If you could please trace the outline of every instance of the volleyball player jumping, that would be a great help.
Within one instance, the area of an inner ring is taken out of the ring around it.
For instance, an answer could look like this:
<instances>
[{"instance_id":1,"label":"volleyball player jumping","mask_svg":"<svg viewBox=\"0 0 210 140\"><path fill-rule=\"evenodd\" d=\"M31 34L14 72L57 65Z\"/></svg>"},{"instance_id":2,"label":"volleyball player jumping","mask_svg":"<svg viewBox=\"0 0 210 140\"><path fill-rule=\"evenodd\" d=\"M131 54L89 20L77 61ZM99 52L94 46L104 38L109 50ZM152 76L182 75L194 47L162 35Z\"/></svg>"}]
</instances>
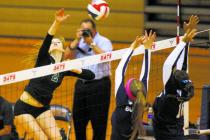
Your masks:
<instances>
[{"instance_id":1,"label":"volleyball player jumping","mask_svg":"<svg viewBox=\"0 0 210 140\"><path fill-rule=\"evenodd\" d=\"M50 109L50 103L52 99L54 90L62 83L64 76L73 76L89 80L94 78L95 76L91 71L83 69L82 70L75 70L64 72L59 73L30 80L19 100L16 102L14 110L15 116L15 121L24 128L28 135L35 140L58 140L62 139L59 130L57 126L53 115ZM64 9L61 9L57 11L56 10L55 19L48 32L39 51L35 66L36 67L52 64L59 62L61 62L63 57L64 51L63 46L64 48L64 42L59 38L53 38L55 34L61 23L65 21L69 16L64 14Z\"/></svg>"},{"instance_id":2,"label":"volleyball player jumping","mask_svg":"<svg viewBox=\"0 0 210 140\"><path fill-rule=\"evenodd\" d=\"M124 55L119 64L116 70L115 75L115 88L116 104L116 108L112 115L112 129L111 140L135 140L138 136L139 135L144 135L144 131L142 123L142 117L144 109L144 107L146 103L146 97L148 86L149 73L150 67L150 57L151 53L149 49L151 48L156 38L156 33L152 33L152 31L150 31L149 36L146 31L144 36L140 36L142 37L137 36L136 40L132 43L130 47ZM124 79L126 68L135 48L139 47L142 43L145 47L144 54L145 52L144 57L142 69L140 77L140 80L133 78L127 81L126 85L124 87Z\"/></svg>"},{"instance_id":3,"label":"volleyball player jumping","mask_svg":"<svg viewBox=\"0 0 210 140\"><path fill-rule=\"evenodd\" d=\"M160 95L156 97L155 102L153 106L154 112L153 126L156 140L184 140L183 123L184 125L183 116L183 103L191 99L194 95L194 86L189 78L188 71L188 48L189 42L191 42L196 34L196 25L198 24L199 20L197 16L191 16L188 24L185 23L185 34L180 42L168 57L165 62L163 68L163 77L164 89Z\"/></svg>"}]
</instances>

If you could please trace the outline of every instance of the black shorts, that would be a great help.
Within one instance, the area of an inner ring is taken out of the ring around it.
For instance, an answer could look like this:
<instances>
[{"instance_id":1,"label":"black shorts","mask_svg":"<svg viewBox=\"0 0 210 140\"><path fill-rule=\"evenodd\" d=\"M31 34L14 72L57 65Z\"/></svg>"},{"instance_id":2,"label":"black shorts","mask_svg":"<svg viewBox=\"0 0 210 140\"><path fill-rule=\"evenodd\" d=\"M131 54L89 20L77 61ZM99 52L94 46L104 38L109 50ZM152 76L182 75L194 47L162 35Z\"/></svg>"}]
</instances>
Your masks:
<instances>
[{"instance_id":1,"label":"black shorts","mask_svg":"<svg viewBox=\"0 0 210 140\"><path fill-rule=\"evenodd\" d=\"M50 110L50 105L45 106L41 107L36 107L28 104L20 100L18 100L15 105L14 110L14 115L16 116L24 114L29 114L33 116L35 118L37 118L39 115L48 110Z\"/></svg>"}]
</instances>

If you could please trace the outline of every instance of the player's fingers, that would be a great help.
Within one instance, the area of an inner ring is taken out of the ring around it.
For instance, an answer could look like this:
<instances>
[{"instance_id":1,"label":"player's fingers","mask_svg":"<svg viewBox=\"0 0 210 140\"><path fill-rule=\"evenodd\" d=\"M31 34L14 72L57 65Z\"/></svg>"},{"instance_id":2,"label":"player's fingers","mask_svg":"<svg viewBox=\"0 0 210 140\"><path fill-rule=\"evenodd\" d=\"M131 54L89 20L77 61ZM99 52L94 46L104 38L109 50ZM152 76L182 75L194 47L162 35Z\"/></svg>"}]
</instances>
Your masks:
<instances>
[{"instance_id":1,"label":"player's fingers","mask_svg":"<svg viewBox=\"0 0 210 140\"><path fill-rule=\"evenodd\" d=\"M156 40L156 32L154 32L153 35L153 41Z\"/></svg>"},{"instance_id":2,"label":"player's fingers","mask_svg":"<svg viewBox=\"0 0 210 140\"><path fill-rule=\"evenodd\" d=\"M195 20L196 24L200 23L198 22L200 21L198 16L197 15Z\"/></svg>"},{"instance_id":3,"label":"player's fingers","mask_svg":"<svg viewBox=\"0 0 210 140\"><path fill-rule=\"evenodd\" d=\"M150 38L152 35L152 30L150 30L149 35Z\"/></svg>"},{"instance_id":4,"label":"player's fingers","mask_svg":"<svg viewBox=\"0 0 210 140\"><path fill-rule=\"evenodd\" d=\"M64 20L65 20L71 16L68 14L64 16Z\"/></svg>"},{"instance_id":5,"label":"player's fingers","mask_svg":"<svg viewBox=\"0 0 210 140\"><path fill-rule=\"evenodd\" d=\"M57 11L57 15L60 16L64 14L64 8L62 8Z\"/></svg>"},{"instance_id":6,"label":"player's fingers","mask_svg":"<svg viewBox=\"0 0 210 140\"><path fill-rule=\"evenodd\" d=\"M141 36L137 35L136 38L136 40Z\"/></svg>"},{"instance_id":7,"label":"player's fingers","mask_svg":"<svg viewBox=\"0 0 210 140\"><path fill-rule=\"evenodd\" d=\"M193 15L191 15L189 19L189 22L191 22L193 17Z\"/></svg>"},{"instance_id":8,"label":"player's fingers","mask_svg":"<svg viewBox=\"0 0 210 140\"><path fill-rule=\"evenodd\" d=\"M144 40L144 38L146 37L142 36L138 39L143 40Z\"/></svg>"},{"instance_id":9,"label":"player's fingers","mask_svg":"<svg viewBox=\"0 0 210 140\"><path fill-rule=\"evenodd\" d=\"M148 34L146 30L145 31L145 38L149 37L148 36Z\"/></svg>"}]
</instances>

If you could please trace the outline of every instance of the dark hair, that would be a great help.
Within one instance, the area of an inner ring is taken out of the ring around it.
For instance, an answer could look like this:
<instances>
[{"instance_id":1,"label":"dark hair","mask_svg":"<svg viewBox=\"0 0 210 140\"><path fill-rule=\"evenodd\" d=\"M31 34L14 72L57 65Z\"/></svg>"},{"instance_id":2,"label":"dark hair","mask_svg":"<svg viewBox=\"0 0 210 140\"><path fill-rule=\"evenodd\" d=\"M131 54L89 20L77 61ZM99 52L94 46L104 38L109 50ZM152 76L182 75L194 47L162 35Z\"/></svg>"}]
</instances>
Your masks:
<instances>
[{"instance_id":1,"label":"dark hair","mask_svg":"<svg viewBox=\"0 0 210 140\"><path fill-rule=\"evenodd\" d=\"M91 24L94 30L95 28L96 30L96 25L94 21L91 19L85 19L81 21L80 24L85 23L91 23Z\"/></svg>"}]
</instances>

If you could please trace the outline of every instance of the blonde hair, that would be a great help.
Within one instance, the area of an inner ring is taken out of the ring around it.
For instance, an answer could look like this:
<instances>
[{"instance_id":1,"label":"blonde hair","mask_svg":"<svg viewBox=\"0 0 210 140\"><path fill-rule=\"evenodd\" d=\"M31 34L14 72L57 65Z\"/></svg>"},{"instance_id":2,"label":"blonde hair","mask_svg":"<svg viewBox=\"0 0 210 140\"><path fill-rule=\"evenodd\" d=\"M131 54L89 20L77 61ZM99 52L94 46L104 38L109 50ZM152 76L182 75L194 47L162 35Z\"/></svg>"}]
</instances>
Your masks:
<instances>
[{"instance_id":1,"label":"blonde hair","mask_svg":"<svg viewBox=\"0 0 210 140\"><path fill-rule=\"evenodd\" d=\"M146 132L143 126L143 120L142 120L143 118L145 103L143 103L140 101L141 95L142 94L144 94L143 96L147 95L146 94L146 90L144 85L140 80L140 85L142 92L143 93L138 93L137 96L136 100L134 104L134 108L132 114L132 127L133 129L129 140L133 140L138 139L136 138L140 135L141 136L145 136L146 134Z\"/></svg>"},{"instance_id":2,"label":"blonde hair","mask_svg":"<svg viewBox=\"0 0 210 140\"><path fill-rule=\"evenodd\" d=\"M40 42L36 44L34 46L33 44L30 50L27 55L23 56L23 60L22 58L23 61L21 62L22 64L25 68L34 67L36 60L37 60L39 51L43 43L44 42ZM65 48L65 38L62 36L56 36L52 39L58 39L62 42L64 50Z\"/></svg>"}]
</instances>

